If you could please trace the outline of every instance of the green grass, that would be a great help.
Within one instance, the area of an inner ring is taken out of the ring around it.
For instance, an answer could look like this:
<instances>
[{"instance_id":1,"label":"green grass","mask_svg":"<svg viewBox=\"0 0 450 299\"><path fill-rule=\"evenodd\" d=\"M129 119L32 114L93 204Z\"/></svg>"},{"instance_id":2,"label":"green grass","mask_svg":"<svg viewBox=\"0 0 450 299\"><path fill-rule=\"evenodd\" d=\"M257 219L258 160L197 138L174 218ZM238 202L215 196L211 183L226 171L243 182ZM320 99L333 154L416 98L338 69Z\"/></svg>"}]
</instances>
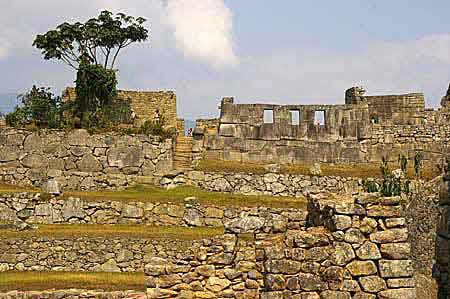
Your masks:
<instances>
[{"instance_id":1,"label":"green grass","mask_svg":"<svg viewBox=\"0 0 450 299\"><path fill-rule=\"evenodd\" d=\"M9 230L6 229L1 231L0 239L15 238L41 237L58 238L73 238L86 237L93 238L97 237L106 238L122 237L127 238L157 239L192 240L199 240L216 236L223 234L224 230L223 227L203 227L193 228L172 226L170 227L138 225L87 225L71 224L67 225L59 224L51 225L38 225L37 229L23 231Z\"/></svg>"},{"instance_id":2,"label":"green grass","mask_svg":"<svg viewBox=\"0 0 450 299\"><path fill-rule=\"evenodd\" d=\"M138 291L145 291L144 273L99 273L77 272L31 272L25 271L23 272L6 272L0 273L0 291L5 292L14 290L25 291L41 291L54 289L61 290L74 288L88 290L119 291L131 290Z\"/></svg>"},{"instance_id":3,"label":"green grass","mask_svg":"<svg viewBox=\"0 0 450 299\"><path fill-rule=\"evenodd\" d=\"M334 165L321 163L322 176L335 176L346 177L369 178L381 178L380 163L356 164L344 164ZM234 161L225 161L202 159L196 169L201 171L210 172L241 173L247 173L262 174L266 173L264 165L256 163L247 162L243 163ZM303 175L311 175L310 169L312 165L307 163L302 164L289 164L281 165L280 173L284 174ZM440 174L439 170L435 168L428 168L422 169L421 179L430 180L434 178ZM415 179L413 166L407 169L407 177L411 179ZM400 168L395 162L389 165L391 169L396 169Z\"/></svg>"},{"instance_id":4,"label":"green grass","mask_svg":"<svg viewBox=\"0 0 450 299\"><path fill-rule=\"evenodd\" d=\"M110 201L133 202L137 201L141 202L164 203L162 202L184 203L184 199L188 197L195 197L198 204L206 204L229 207L276 207L306 209L307 201L305 198L267 196L248 196L240 194L223 193L206 191L195 187L187 186L181 186L171 190L168 190L154 186L137 186L121 191L76 192L68 192L64 193L64 197L72 196L94 201Z\"/></svg>"}]
</instances>

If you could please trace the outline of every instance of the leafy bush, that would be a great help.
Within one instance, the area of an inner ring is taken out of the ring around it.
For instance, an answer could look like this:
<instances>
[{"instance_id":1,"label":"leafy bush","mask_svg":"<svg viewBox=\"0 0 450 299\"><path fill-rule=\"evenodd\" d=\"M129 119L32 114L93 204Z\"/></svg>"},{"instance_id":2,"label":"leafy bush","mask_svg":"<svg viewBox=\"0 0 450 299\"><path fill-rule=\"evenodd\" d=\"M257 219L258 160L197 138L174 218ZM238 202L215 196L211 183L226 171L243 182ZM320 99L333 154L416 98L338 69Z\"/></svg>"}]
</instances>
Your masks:
<instances>
[{"instance_id":1,"label":"leafy bush","mask_svg":"<svg viewBox=\"0 0 450 299\"><path fill-rule=\"evenodd\" d=\"M379 191L382 195L387 197L394 196L399 196L402 192L409 193L410 191L410 181L402 182L402 175L403 169L401 173L396 171L392 172L390 171L387 160L383 156L382 161L380 168L383 177L383 181L381 187ZM406 164L400 158L399 162L401 167L406 169Z\"/></svg>"},{"instance_id":2,"label":"leafy bush","mask_svg":"<svg viewBox=\"0 0 450 299\"><path fill-rule=\"evenodd\" d=\"M377 184L374 180L368 179L366 180L364 180L363 185L366 192L370 193L374 193L379 192L380 187L378 183Z\"/></svg>"},{"instance_id":3,"label":"leafy bush","mask_svg":"<svg viewBox=\"0 0 450 299\"><path fill-rule=\"evenodd\" d=\"M49 88L39 87L33 86L29 92L18 97L20 101L20 106L16 106L15 110L6 116L6 120L7 124L13 127L22 127L30 125L40 128L59 128L61 125L61 97L55 97Z\"/></svg>"}]
</instances>

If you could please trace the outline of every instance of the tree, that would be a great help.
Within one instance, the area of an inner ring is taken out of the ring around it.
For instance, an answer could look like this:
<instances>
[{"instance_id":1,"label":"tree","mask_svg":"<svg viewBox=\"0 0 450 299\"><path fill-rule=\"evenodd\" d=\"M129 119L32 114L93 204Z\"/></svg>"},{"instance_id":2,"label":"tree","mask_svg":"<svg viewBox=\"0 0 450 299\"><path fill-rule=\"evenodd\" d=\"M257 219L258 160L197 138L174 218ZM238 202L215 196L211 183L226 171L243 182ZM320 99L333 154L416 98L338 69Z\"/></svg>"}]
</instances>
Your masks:
<instances>
[{"instance_id":1,"label":"tree","mask_svg":"<svg viewBox=\"0 0 450 299\"><path fill-rule=\"evenodd\" d=\"M37 36L33 43L36 48L40 49L46 60L56 59L64 62L73 68L77 70L82 63L87 62L90 64L101 64L106 69L113 69L119 54L123 49L136 42L142 42L148 39L148 30L142 25L146 22L145 18L128 16L120 12L114 16L111 12L105 10L101 12L98 18L93 18L84 23L79 22L72 24L66 22L60 25L44 34Z\"/></svg>"},{"instance_id":2,"label":"tree","mask_svg":"<svg viewBox=\"0 0 450 299\"><path fill-rule=\"evenodd\" d=\"M76 70L76 99L64 106L65 114L69 113L75 119L75 123L80 122L81 126L87 128L107 126L112 122L113 113L104 113L115 106L126 107L122 105L116 105L116 88L117 84L116 73L114 69L119 53L124 49L136 42L142 42L148 39L148 30L142 25L146 22L145 18L128 16L122 13L114 15L107 10L101 12L97 18L93 18L84 23L79 22L72 24L66 22L42 35L38 35L32 44L42 51L45 60L55 59L62 61Z\"/></svg>"}]
</instances>

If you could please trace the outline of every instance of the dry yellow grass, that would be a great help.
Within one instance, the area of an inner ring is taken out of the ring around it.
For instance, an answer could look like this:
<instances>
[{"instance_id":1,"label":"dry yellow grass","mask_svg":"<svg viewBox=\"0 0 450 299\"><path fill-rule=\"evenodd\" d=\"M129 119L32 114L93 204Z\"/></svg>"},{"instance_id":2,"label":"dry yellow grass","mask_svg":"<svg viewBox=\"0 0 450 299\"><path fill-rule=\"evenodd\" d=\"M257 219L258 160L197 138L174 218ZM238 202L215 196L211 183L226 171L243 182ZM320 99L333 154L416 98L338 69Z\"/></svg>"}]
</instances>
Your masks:
<instances>
[{"instance_id":1,"label":"dry yellow grass","mask_svg":"<svg viewBox=\"0 0 450 299\"><path fill-rule=\"evenodd\" d=\"M108 201L112 200L126 202L140 201L141 202L161 202L183 203L185 198L190 197L195 197L197 202L201 204L208 204L229 207L279 207L305 209L308 201L304 198L265 196L248 196L240 194L223 193L206 191L195 187L183 186L170 190L168 190L154 186L138 186L121 191L76 192L66 192L64 196L80 197L87 200Z\"/></svg>"},{"instance_id":2,"label":"dry yellow grass","mask_svg":"<svg viewBox=\"0 0 450 299\"><path fill-rule=\"evenodd\" d=\"M322 176L336 176L347 177L370 178L380 178L382 177L379 163L363 164L342 164L338 165L326 164L321 164ZM205 159L200 161L197 170L212 172L241 173L248 173L263 174L267 171L264 170L264 165L255 163L228 161L210 160ZM290 164L282 165L281 168L280 173L286 174L305 175L311 175L310 170L312 165L307 163L303 164ZM440 174L439 170L434 168L423 168L420 177L429 181ZM407 169L407 177L411 179L415 178L413 166ZM388 166L392 169L396 169L400 167L394 163Z\"/></svg>"},{"instance_id":3,"label":"dry yellow grass","mask_svg":"<svg viewBox=\"0 0 450 299\"><path fill-rule=\"evenodd\" d=\"M262 174L266 173L266 171L263 164L257 163L248 162L226 161L207 159L202 159L197 166L196 169L201 171L212 172L238 173L245 173Z\"/></svg>"},{"instance_id":4,"label":"dry yellow grass","mask_svg":"<svg viewBox=\"0 0 450 299\"><path fill-rule=\"evenodd\" d=\"M144 273L98 273L76 272L27 272L8 272L0 273L0 291L5 292L13 290L26 291L39 291L55 289L60 290L75 288L89 290L120 291L130 290L139 291L145 291Z\"/></svg>"},{"instance_id":5,"label":"dry yellow grass","mask_svg":"<svg viewBox=\"0 0 450 299\"><path fill-rule=\"evenodd\" d=\"M37 229L23 231L7 230L2 230L2 234L0 235L0 239L15 238L40 237L60 238L99 237L103 238L116 237L132 238L151 239L165 239L188 240L193 240L209 238L223 234L224 231L222 227L204 227L192 228L171 226L173 227L161 227L141 225L82 225L74 224L70 225L56 224L54 225L38 225Z\"/></svg>"},{"instance_id":6,"label":"dry yellow grass","mask_svg":"<svg viewBox=\"0 0 450 299\"><path fill-rule=\"evenodd\" d=\"M5 183L1 183L0 181L0 193L5 193L24 192L39 192L39 189L35 187L26 187L11 185Z\"/></svg>"}]
</instances>

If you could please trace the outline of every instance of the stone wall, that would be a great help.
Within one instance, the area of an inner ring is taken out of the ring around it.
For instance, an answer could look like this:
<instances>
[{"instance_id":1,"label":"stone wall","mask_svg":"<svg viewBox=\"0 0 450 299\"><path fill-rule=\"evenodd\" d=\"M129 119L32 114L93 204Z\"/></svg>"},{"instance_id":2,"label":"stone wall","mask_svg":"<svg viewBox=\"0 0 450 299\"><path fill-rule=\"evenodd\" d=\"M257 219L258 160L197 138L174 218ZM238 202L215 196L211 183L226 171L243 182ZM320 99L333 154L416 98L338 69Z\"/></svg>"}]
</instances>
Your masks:
<instances>
[{"instance_id":1,"label":"stone wall","mask_svg":"<svg viewBox=\"0 0 450 299\"><path fill-rule=\"evenodd\" d=\"M318 298L328 299L335 298L416 298L416 293L408 237L408 232L399 197L388 198L370 195L354 197L341 202L317 200L311 202L311 225L324 225L326 226L297 230L287 230L281 233L271 234L262 233L257 217L240 220L226 227L228 234L205 243L192 255L175 263L170 263L165 259L155 258L145 266L149 298L174 298L179 295L188 298ZM236 233L251 232L255 235L253 240L244 239Z\"/></svg>"},{"instance_id":2,"label":"stone wall","mask_svg":"<svg viewBox=\"0 0 450 299\"><path fill-rule=\"evenodd\" d=\"M423 93L410 93L412 94L398 95L368 96L363 96L362 100L367 102L369 106L369 110L370 118L384 124L391 124L410 125L421 124L424 118L425 102Z\"/></svg>"},{"instance_id":3,"label":"stone wall","mask_svg":"<svg viewBox=\"0 0 450 299\"><path fill-rule=\"evenodd\" d=\"M0 299L35 299L39 298L54 299L84 299L88 298L97 299L126 299L130 298L137 299L146 299L147 297L146 292L136 291L123 291L107 292L100 290L89 290L72 289L68 290L60 290L38 291L13 291L4 293L0 293Z\"/></svg>"},{"instance_id":4,"label":"stone wall","mask_svg":"<svg viewBox=\"0 0 450 299\"><path fill-rule=\"evenodd\" d=\"M199 204L193 197L181 203L172 202L160 203L156 202L150 203L136 202L124 203L119 200L101 201L85 200L77 198L45 197L38 194L26 193L2 193L0 197L0 223L5 222L17 223L21 221L31 224L135 224L158 226L211 227L221 227L230 222L244 217L259 216L264 218L264 232L276 231L287 227L292 229L306 226L307 211L293 208L250 207L228 206L222 206L211 204Z\"/></svg>"},{"instance_id":5,"label":"stone wall","mask_svg":"<svg viewBox=\"0 0 450 299\"><path fill-rule=\"evenodd\" d=\"M166 128L176 128L177 120L177 101L176 94L172 91L132 91L118 90L118 97L123 100L130 102L131 109L136 115L140 123L146 120L155 120L156 112L158 109L160 116L164 116ZM71 100L76 98L75 88L67 88L64 92L63 96L64 100Z\"/></svg>"},{"instance_id":6,"label":"stone wall","mask_svg":"<svg viewBox=\"0 0 450 299\"><path fill-rule=\"evenodd\" d=\"M307 138L297 140L281 137L275 140L242 137L237 134L233 136L215 135L205 135L202 143L199 143L198 151L202 151L202 156L207 159L245 162L295 164L319 162L328 163L356 163L360 164L377 162L378 164L384 156L389 160L396 161L399 154L404 154L412 158L418 151L425 154L425 163L434 166L442 163L442 158L447 151L450 138L450 123L441 123L436 124L407 126L403 125L387 126L375 124L371 124L365 132L365 137L358 140L341 140L319 141Z\"/></svg>"},{"instance_id":7,"label":"stone wall","mask_svg":"<svg viewBox=\"0 0 450 299\"><path fill-rule=\"evenodd\" d=\"M40 186L50 178L54 178L65 189L85 190L124 187L135 183L137 176L156 177L161 176L172 170L172 140L162 140L158 137L142 135L126 135L113 133L90 135L86 130L75 130L67 132L60 130L52 130L32 132L23 130L3 129L0 132L0 180L10 184L26 186Z\"/></svg>"},{"instance_id":8,"label":"stone wall","mask_svg":"<svg viewBox=\"0 0 450 299\"><path fill-rule=\"evenodd\" d=\"M176 261L178 257L184 256L189 253L187 249L196 247L199 241L191 241L164 239L123 238L115 237L102 238L88 237L78 237L74 238L66 237L36 237L4 238L0 236L0 272L9 271L67 271L76 272L80 271L97 272L143 272L144 264L150 262L153 257L167 258L172 261Z\"/></svg>"},{"instance_id":9,"label":"stone wall","mask_svg":"<svg viewBox=\"0 0 450 299\"><path fill-rule=\"evenodd\" d=\"M441 187L440 199L439 216L437 226L436 249L437 262L435 275L439 284L439 299L449 298L450 292L450 222L450 192L449 194L450 186L450 164L447 164L446 170L446 174L444 177L445 184Z\"/></svg>"},{"instance_id":10,"label":"stone wall","mask_svg":"<svg viewBox=\"0 0 450 299\"><path fill-rule=\"evenodd\" d=\"M275 173L257 174L231 173L215 173L199 171L188 171L175 176L162 178L159 183L166 188L170 188L179 185L189 185L198 187L205 190L220 192L225 192L238 193L248 195L269 195L280 196L303 197L309 194L324 193L328 192L335 193L354 193L364 191L363 179L351 177L319 176L295 175L288 175Z\"/></svg>"},{"instance_id":11,"label":"stone wall","mask_svg":"<svg viewBox=\"0 0 450 299\"><path fill-rule=\"evenodd\" d=\"M198 139L203 139L204 158L247 162L288 164L291 163L319 162L330 163L359 163L380 162L382 156L396 160L399 152L411 156L420 151L427 153L426 157L430 164L440 163L442 153L448 150L449 130L449 113L443 109L436 111L425 109L424 95L420 93L401 95L377 96L355 96L347 100L345 105L280 105L258 104L235 104L233 98L223 98L221 105L221 113L217 124L207 134L202 128L207 122L199 120L200 129ZM270 111L273 115L271 121L264 120L265 111ZM294 114L298 115L299 123L294 122ZM317 117L317 113L322 113L323 122Z\"/></svg>"}]
</instances>

